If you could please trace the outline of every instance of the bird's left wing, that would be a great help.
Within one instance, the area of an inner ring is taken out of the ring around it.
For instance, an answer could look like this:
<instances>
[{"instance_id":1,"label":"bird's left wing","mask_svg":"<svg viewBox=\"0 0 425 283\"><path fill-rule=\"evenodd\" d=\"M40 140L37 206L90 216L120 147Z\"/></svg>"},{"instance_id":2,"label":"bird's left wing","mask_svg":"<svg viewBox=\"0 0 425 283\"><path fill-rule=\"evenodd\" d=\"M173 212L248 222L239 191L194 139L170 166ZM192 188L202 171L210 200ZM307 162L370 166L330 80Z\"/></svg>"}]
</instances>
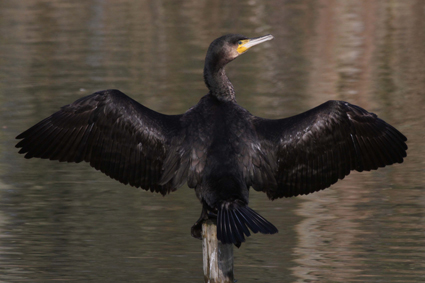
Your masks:
<instances>
[{"instance_id":1,"label":"bird's left wing","mask_svg":"<svg viewBox=\"0 0 425 283\"><path fill-rule=\"evenodd\" d=\"M301 195L324 189L328 187L349 174L351 170L368 171L396 163L402 163L407 151L406 137L393 127L373 114L368 112L360 107L341 101L329 101L308 111L295 116L284 119L274 120L264 119L256 117L254 123L261 145L263 152L270 151L274 154L274 175L276 186L269 186L255 189L265 191L270 199Z\"/></svg>"},{"instance_id":2,"label":"bird's left wing","mask_svg":"<svg viewBox=\"0 0 425 283\"><path fill-rule=\"evenodd\" d=\"M186 180L172 180L171 178L163 185L160 181L166 159L176 168L178 167L178 156L173 153L172 139L179 130L180 124L180 115L171 116L162 114L145 107L117 90L104 90L82 98L69 105L63 107L57 112L17 136L17 139L23 139L16 145L27 158L35 157L66 162L89 162L91 166L111 177L125 184L160 193L164 195L176 189L176 184L180 184Z\"/></svg>"}]
</instances>

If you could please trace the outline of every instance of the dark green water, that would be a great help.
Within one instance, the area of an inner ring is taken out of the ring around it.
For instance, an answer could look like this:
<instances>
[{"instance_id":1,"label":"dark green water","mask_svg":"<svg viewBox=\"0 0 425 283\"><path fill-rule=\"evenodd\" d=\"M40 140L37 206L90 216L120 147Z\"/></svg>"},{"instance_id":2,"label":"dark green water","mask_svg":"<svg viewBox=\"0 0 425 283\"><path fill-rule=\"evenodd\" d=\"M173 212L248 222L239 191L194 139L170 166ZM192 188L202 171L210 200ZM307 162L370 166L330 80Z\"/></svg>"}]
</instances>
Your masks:
<instances>
[{"instance_id":1,"label":"dark green water","mask_svg":"<svg viewBox=\"0 0 425 283\"><path fill-rule=\"evenodd\" d=\"M425 2L421 0L367 1L170 1L72 1L2 0L0 4L0 282L47 282L51 281L104 282L203 282L201 242L190 237L190 228L199 215L201 208L192 190L183 187L173 194L164 197L126 186L112 180L85 164L64 164L43 160L25 160L15 149L15 136L30 126L80 97L101 89L118 88L153 110L170 114L182 113L198 101L206 92L202 77L203 60L210 41L225 33L241 33L251 37L272 33L276 39L254 48L228 66L227 71L236 89L238 102L255 115L270 118L286 117L304 111L330 99L345 100L368 109L396 127L408 137L409 152L405 163L367 173L354 173L327 190L307 196L270 202L264 194L252 191L250 205L278 227L279 235L253 235L235 254L235 277L242 282L425 282L425 134Z\"/></svg>"}]
</instances>

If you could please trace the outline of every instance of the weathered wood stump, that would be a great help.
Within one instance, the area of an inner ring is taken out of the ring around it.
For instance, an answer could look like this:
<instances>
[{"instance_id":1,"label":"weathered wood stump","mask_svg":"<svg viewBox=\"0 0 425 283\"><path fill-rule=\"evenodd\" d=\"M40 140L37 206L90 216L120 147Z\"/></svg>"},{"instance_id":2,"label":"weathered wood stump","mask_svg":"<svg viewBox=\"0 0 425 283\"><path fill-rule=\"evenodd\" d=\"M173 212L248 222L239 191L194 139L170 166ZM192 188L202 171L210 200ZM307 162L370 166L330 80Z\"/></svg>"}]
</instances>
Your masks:
<instances>
[{"instance_id":1,"label":"weathered wood stump","mask_svg":"<svg viewBox=\"0 0 425 283\"><path fill-rule=\"evenodd\" d=\"M233 268L233 244L223 244L217 240L217 230L216 221L210 219L203 222L202 226L203 250L203 259L204 279L206 283L234 283Z\"/></svg>"}]
</instances>

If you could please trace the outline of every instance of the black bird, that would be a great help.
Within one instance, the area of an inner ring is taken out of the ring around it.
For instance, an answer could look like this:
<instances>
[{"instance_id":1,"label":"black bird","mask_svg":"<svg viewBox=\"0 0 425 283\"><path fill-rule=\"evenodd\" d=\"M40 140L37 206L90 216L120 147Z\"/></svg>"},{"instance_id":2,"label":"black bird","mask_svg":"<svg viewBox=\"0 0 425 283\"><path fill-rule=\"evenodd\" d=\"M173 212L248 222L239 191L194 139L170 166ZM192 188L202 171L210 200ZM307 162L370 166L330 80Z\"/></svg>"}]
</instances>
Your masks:
<instances>
[{"instance_id":1,"label":"black bird","mask_svg":"<svg viewBox=\"0 0 425 283\"><path fill-rule=\"evenodd\" d=\"M272 39L271 35L250 39L242 35L230 34L214 40L209 47L205 60L204 79L209 91L197 104L181 115L165 115L154 111L140 104L117 90L100 91L77 100L17 136L21 141L16 145L27 159L35 157L66 162L89 162L92 167L125 184L166 195L186 183L194 189L203 207L201 216L192 228L192 236L201 239L201 221L210 217L217 217L217 237L223 244L232 243L239 247L251 231L255 233L273 234L279 231L273 225L248 206L250 187L265 192L270 199L303 195L324 189L348 175L351 170L368 171L396 163L402 163L407 151L406 137L396 129L373 114L359 107L343 101L329 101L308 111L289 118L273 120L254 116L237 104L234 89L224 70L225 65L253 46Z\"/></svg>"}]
</instances>

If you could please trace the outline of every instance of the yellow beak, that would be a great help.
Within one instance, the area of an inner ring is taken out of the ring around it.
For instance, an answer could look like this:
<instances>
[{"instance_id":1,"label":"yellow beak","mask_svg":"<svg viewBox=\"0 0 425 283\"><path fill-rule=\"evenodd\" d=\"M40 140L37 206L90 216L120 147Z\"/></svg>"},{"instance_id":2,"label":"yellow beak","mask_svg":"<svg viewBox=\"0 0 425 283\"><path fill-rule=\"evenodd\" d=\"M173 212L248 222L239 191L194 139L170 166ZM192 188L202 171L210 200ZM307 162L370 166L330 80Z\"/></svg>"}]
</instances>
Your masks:
<instances>
[{"instance_id":1,"label":"yellow beak","mask_svg":"<svg viewBox=\"0 0 425 283\"><path fill-rule=\"evenodd\" d=\"M255 38L243 40L239 41L237 49L237 51L240 55L241 54L245 52L250 48L263 42L268 41L274 38L271 34Z\"/></svg>"}]
</instances>

